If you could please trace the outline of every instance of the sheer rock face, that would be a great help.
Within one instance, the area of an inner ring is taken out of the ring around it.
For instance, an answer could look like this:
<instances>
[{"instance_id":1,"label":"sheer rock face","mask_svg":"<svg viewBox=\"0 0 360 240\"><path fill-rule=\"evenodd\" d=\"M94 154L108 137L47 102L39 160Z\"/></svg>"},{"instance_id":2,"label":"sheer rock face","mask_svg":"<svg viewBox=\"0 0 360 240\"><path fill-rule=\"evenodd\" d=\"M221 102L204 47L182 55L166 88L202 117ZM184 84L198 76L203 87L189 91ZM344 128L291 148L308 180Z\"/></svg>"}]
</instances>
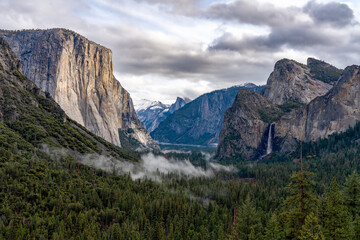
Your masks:
<instances>
[{"instance_id":1,"label":"sheer rock face","mask_svg":"<svg viewBox=\"0 0 360 240\"><path fill-rule=\"evenodd\" d=\"M44 91L49 93L61 107L69 117L75 120L94 133L115 145L121 146L118 131L133 128L131 135L146 147L156 147L156 144L141 124L136 115L130 95L113 76L113 66L111 50L88 40L84 37L74 32L63 29L49 29L51 30L0 31L0 36L7 41L21 62L25 75Z\"/></svg>"},{"instance_id":2,"label":"sheer rock face","mask_svg":"<svg viewBox=\"0 0 360 240\"><path fill-rule=\"evenodd\" d=\"M249 87L243 86L237 86L229 88L218 90L208 93L202 95L187 104L170 115L163 121L159 125L150 135L159 142L177 144L211 145L218 142L219 136L223 123L225 110L232 105L239 90L245 88L254 91L261 91L264 86L253 86Z\"/></svg>"},{"instance_id":3,"label":"sheer rock face","mask_svg":"<svg viewBox=\"0 0 360 240\"><path fill-rule=\"evenodd\" d=\"M310 73L310 68L293 60L284 59L279 61L275 64L274 71L270 75L267 82L263 95L275 103L280 105L289 102L295 102L303 104L307 104L316 97L321 96L327 93L332 87L332 85L320 80L313 78L313 74Z\"/></svg>"},{"instance_id":4,"label":"sheer rock face","mask_svg":"<svg viewBox=\"0 0 360 240\"><path fill-rule=\"evenodd\" d=\"M360 121L360 66L351 66L346 68L337 83L326 95L316 98L307 105L295 110L284 116L275 124L275 137L281 147L282 152L293 150L293 141L302 139L306 142L317 140L321 138L325 138L332 134L346 131L349 127L353 127L356 123Z\"/></svg>"},{"instance_id":5,"label":"sheer rock face","mask_svg":"<svg viewBox=\"0 0 360 240\"><path fill-rule=\"evenodd\" d=\"M190 99L185 97L183 98L177 97L176 102L171 105L169 109L169 113L173 113L184 106L191 101Z\"/></svg>"},{"instance_id":6,"label":"sheer rock face","mask_svg":"<svg viewBox=\"0 0 360 240\"><path fill-rule=\"evenodd\" d=\"M273 79L267 84L280 87L279 92L272 91L268 99L257 94L240 91L232 107L228 109L225 115L223 127L221 131L217 153L219 159L236 157L241 155L249 159L257 159L266 148L264 140L268 135L269 123L274 122L273 134L273 150L285 153L295 150L301 140L308 142L315 141L335 133L343 132L357 124L360 120L360 66L349 66L343 71L337 69L323 62L315 62L314 58L310 60L312 67L316 66L316 71L311 74L321 76L322 80L315 80L319 82L329 82L332 88L323 95L316 96L314 91L308 88L308 92L314 92L310 94L299 94L298 86L306 86L309 82L309 77L304 66L299 65L287 60L279 65L290 66L287 70L276 65L274 73L282 75ZM292 90L284 89L281 83L276 84L271 82L277 79L281 82L291 76L299 83L289 86ZM286 103L302 99L301 104L289 109L287 104L280 107L279 103ZM341 77L336 77L342 71ZM266 85L266 89L272 88Z\"/></svg>"},{"instance_id":7,"label":"sheer rock face","mask_svg":"<svg viewBox=\"0 0 360 240\"><path fill-rule=\"evenodd\" d=\"M236 98L232 106L228 109L227 109L224 117L224 121L221 132L220 131L219 144L217 150L217 157L221 159L241 157L245 157L248 159L255 159L266 153L264 151L266 148L266 137L270 123L264 117L261 113L268 112L281 114L281 110L269 100L261 96L260 94L246 90L240 90L237 94Z\"/></svg>"}]
</instances>

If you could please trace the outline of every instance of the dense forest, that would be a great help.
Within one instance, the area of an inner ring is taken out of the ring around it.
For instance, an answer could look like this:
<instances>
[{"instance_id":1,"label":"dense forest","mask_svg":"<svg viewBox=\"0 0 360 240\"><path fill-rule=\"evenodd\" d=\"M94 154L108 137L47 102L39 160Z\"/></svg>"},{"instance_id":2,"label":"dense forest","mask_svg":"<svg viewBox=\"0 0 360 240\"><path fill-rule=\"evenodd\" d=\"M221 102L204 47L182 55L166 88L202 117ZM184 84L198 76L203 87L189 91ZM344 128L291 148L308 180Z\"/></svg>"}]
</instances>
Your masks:
<instances>
[{"instance_id":1,"label":"dense forest","mask_svg":"<svg viewBox=\"0 0 360 240\"><path fill-rule=\"evenodd\" d=\"M18 71L19 63L14 61L4 66L0 65L0 225L0 239L243 239L360 239L360 124L345 132L314 143L304 143L302 149L290 155L274 154L264 161L246 161L242 159L233 159L226 164L232 164L237 170L233 172L219 172L213 177L189 177L158 173L161 182L145 179L133 180L129 174L118 175L116 171L107 172L84 165L78 159L84 154L96 154L133 162L139 161L139 155L123 151L101 139L66 117L58 105ZM195 150L189 155L169 153L166 157L188 158L196 165L206 168L208 164L204 155ZM6 55L11 55L2 44Z\"/></svg>"},{"instance_id":2,"label":"dense forest","mask_svg":"<svg viewBox=\"0 0 360 240\"><path fill-rule=\"evenodd\" d=\"M359 166L360 147L357 141L360 133L359 125L346 132L311 145L304 144L304 170L300 171L300 163L296 153L292 156L274 155L265 162L251 162L241 161L236 164L238 170L234 173L218 173L214 178L190 178L170 175L164 176L162 185L146 179L134 181L127 175L110 174L83 165L69 154L56 157L36 147L34 142L26 141L26 134L1 124L0 161L0 237L4 239L360 239L360 187ZM202 154L193 154L191 158L195 163L203 164Z\"/></svg>"}]
</instances>

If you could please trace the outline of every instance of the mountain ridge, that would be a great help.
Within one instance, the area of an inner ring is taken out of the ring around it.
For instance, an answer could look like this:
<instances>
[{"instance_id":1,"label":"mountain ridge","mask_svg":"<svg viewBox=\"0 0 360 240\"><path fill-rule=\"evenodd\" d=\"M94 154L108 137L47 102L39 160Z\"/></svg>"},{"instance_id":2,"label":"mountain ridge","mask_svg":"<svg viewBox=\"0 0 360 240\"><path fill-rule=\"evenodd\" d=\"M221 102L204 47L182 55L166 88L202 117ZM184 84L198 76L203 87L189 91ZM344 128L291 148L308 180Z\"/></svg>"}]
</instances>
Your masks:
<instances>
[{"instance_id":1,"label":"mountain ridge","mask_svg":"<svg viewBox=\"0 0 360 240\"><path fill-rule=\"evenodd\" d=\"M177 97L176 101L172 105L166 104L161 103L163 102L157 101L152 101L144 99L138 103L135 107L136 112L140 120L143 125L150 133L154 131L163 120L164 120L171 114L182 107L186 104L191 101L189 98L185 98Z\"/></svg>"},{"instance_id":2,"label":"mountain ridge","mask_svg":"<svg viewBox=\"0 0 360 240\"><path fill-rule=\"evenodd\" d=\"M119 131L122 131L145 146L157 148L157 144L153 141L148 133L142 126L136 115L130 95L121 85L113 75L112 51L87 39L71 30L63 29L50 29L46 30L0 31L0 35L9 43L12 49L21 61L25 75L44 91L49 93L70 117L97 135L121 147Z\"/></svg>"},{"instance_id":3,"label":"mountain ridge","mask_svg":"<svg viewBox=\"0 0 360 240\"><path fill-rule=\"evenodd\" d=\"M262 95L253 94L253 100L245 105L238 101L246 102L246 99L236 100L226 115L217 151L217 158L222 159L234 157L249 159L257 159L264 154L269 140L275 152L288 153L294 151L300 141L311 142L327 137L335 133L341 133L354 126L359 121L360 105L359 101L360 97L359 71L357 66L351 66L341 71L341 77L336 77L340 70L320 60L309 58L308 63L317 65L321 77L326 76L330 78L321 80L313 79L307 66L288 59L284 59L277 62ZM260 104L252 108L248 107L257 102L268 102L269 110L262 110ZM317 85L321 82L333 83L325 85L321 84L316 86L326 86L326 88L314 87L315 80ZM282 90L290 88L285 95ZM257 110L257 114L252 113ZM333 74L336 69L336 75ZM273 128L269 127L273 124Z\"/></svg>"},{"instance_id":4,"label":"mountain ridge","mask_svg":"<svg viewBox=\"0 0 360 240\"><path fill-rule=\"evenodd\" d=\"M162 122L160 123L158 128L150 134L152 137L159 142L166 143L179 144L208 145L217 143L223 120L225 110L231 106L239 89L247 87L243 86L234 86L234 87L218 90L209 93L203 94L169 116ZM261 86L257 86L250 89L260 92L263 87Z\"/></svg>"}]
</instances>

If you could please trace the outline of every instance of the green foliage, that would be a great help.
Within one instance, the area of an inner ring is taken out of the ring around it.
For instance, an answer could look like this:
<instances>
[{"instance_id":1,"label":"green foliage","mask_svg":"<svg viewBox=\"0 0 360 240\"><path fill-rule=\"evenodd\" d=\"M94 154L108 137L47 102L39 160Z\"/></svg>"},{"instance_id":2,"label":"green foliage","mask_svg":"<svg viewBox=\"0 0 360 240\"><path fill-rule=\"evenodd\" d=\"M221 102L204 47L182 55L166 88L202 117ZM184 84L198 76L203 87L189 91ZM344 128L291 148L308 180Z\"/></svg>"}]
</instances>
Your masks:
<instances>
[{"instance_id":1,"label":"green foliage","mask_svg":"<svg viewBox=\"0 0 360 240\"><path fill-rule=\"evenodd\" d=\"M19 80L24 81L28 78L27 77L18 71L14 71L13 74L14 76L18 77Z\"/></svg>"},{"instance_id":2,"label":"green foliage","mask_svg":"<svg viewBox=\"0 0 360 240\"><path fill-rule=\"evenodd\" d=\"M328 138L319 140L320 141L305 143L303 145L303 149L304 155L312 156L314 155L319 156L326 154L340 152L338 151L344 152L351 148L356 149L360 146L360 121L354 127L350 127L347 131L340 133L336 133L329 136Z\"/></svg>"},{"instance_id":3,"label":"green foliage","mask_svg":"<svg viewBox=\"0 0 360 240\"><path fill-rule=\"evenodd\" d=\"M309 214L314 212L316 207L317 201L316 197L312 194L312 188L316 183L309 178L314 174L304 171L299 171L294 173L291 177L291 181L287 188L289 195L284 202L285 211L282 214L285 230L287 236L294 239L299 237L299 231L304 224L306 218Z\"/></svg>"},{"instance_id":4,"label":"green foliage","mask_svg":"<svg viewBox=\"0 0 360 240\"><path fill-rule=\"evenodd\" d=\"M321 239L321 229L329 236L336 239L359 239L358 193L358 177L356 172L347 179L344 190L334 185L328 190L329 180L333 178L343 179L350 174L350 169L360 170L359 162L360 148L356 141L359 131L358 125L350 131L330 138L327 142L320 143L314 148L308 145L307 152L317 152L304 162L305 168L314 172L315 186L308 172L295 172L290 179L290 174L298 169L298 164L288 156L274 154L272 159L266 162L235 161L238 171L234 173L218 173L212 178L190 178L175 176L174 174L162 175L163 181L161 185L148 180L134 181L127 175L110 174L86 166L78 162L75 157L83 153L109 154L117 158L124 158L130 161L137 161L136 157L118 148L89 132L80 125L66 117L61 109L50 98L42 96L36 88L28 90L18 88L14 82L1 86L2 98L0 99L4 121L0 123L0 239L233 239L237 236L243 239L284 239L284 231L289 239L298 236L302 239L312 237ZM42 151L39 147L44 143L60 149L65 148L72 153L59 156ZM206 163L199 153L195 153L190 156L191 160L201 166L206 167ZM323 193L328 192L318 208L316 199L322 199ZM238 211L234 219L234 208ZM2 84L8 80L0 79ZM19 78L13 74L11 78ZM288 188L284 188L289 181Z\"/></svg>"},{"instance_id":5,"label":"green foliage","mask_svg":"<svg viewBox=\"0 0 360 240\"><path fill-rule=\"evenodd\" d=\"M323 221L324 230L324 234L327 239L351 239L353 233L351 228L352 226L347 210L343 203L343 197L341 193L336 179L333 179L329 190L326 196L325 202L324 207L325 205L325 215Z\"/></svg>"},{"instance_id":6,"label":"green foliage","mask_svg":"<svg viewBox=\"0 0 360 240\"><path fill-rule=\"evenodd\" d=\"M238 225L236 226L238 235L240 239L248 240L253 239L257 239L258 236L262 227L260 221L260 220L259 212L256 211L255 203L251 199L249 195L248 194L244 201L239 210L238 219ZM257 235L257 237L255 233L259 233Z\"/></svg>"},{"instance_id":7,"label":"green foliage","mask_svg":"<svg viewBox=\"0 0 360 240\"><path fill-rule=\"evenodd\" d=\"M286 113L286 112L290 112L292 110L301 106L301 104L296 102L290 101L287 102L281 105L279 105L279 107L282 111Z\"/></svg>"},{"instance_id":8,"label":"green foliage","mask_svg":"<svg viewBox=\"0 0 360 240\"><path fill-rule=\"evenodd\" d=\"M275 122L276 121L280 119L280 118L284 113L281 111L277 109L273 108L260 108L262 109L258 109L258 112L262 121L269 123Z\"/></svg>"},{"instance_id":9,"label":"green foliage","mask_svg":"<svg viewBox=\"0 0 360 240\"><path fill-rule=\"evenodd\" d=\"M359 174L355 171L353 171L349 176L346 181L345 183L344 196L345 203L351 214L352 214L353 220L355 220L356 216L360 216L360 178Z\"/></svg>"},{"instance_id":10,"label":"green foliage","mask_svg":"<svg viewBox=\"0 0 360 240\"><path fill-rule=\"evenodd\" d=\"M264 240L283 240L285 237L284 232L280 225L277 215L274 212L271 216L271 217L267 223L266 230L265 228Z\"/></svg>"},{"instance_id":11,"label":"green foliage","mask_svg":"<svg viewBox=\"0 0 360 240\"><path fill-rule=\"evenodd\" d=\"M331 83L336 82L341 75L342 74L342 70L336 68L330 65L329 65L322 61L317 60L313 60L309 65L310 69L310 73L317 79L327 83Z\"/></svg>"},{"instance_id":12,"label":"green foliage","mask_svg":"<svg viewBox=\"0 0 360 240\"><path fill-rule=\"evenodd\" d=\"M321 229L320 225L319 225L317 217L312 213L311 213L306 217L305 222L305 224L303 225L299 235L299 240L325 240L324 236Z\"/></svg>"}]
</instances>

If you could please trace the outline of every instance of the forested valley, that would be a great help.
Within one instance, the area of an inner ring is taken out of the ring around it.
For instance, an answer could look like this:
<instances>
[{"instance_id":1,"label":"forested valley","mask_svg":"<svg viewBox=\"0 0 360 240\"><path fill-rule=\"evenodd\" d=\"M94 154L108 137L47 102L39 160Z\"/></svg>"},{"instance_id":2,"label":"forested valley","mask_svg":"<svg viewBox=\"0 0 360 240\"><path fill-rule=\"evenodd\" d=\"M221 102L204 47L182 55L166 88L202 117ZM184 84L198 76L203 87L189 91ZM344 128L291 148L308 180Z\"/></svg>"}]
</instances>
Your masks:
<instances>
[{"instance_id":1,"label":"forested valley","mask_svg":"<svg viewBox=\"0 0 360 240\"><path fill-rule=\"evenodd\" d=\"M111 174L85 166L69 154L55 158L39 148L35 147L38 140L2 124L1 128L0 157L0 237L4 239L360 239L360 188L359 165L360 147L358 142L353 140L360 138L360 125L347 131L316 143L303 145L303 172L300 168L300 149L292 155L275 155L263 162L244 161L232 162L238 171L231 173L219 173L213 178L191 178L172 175L162 176L162 184L149 180L132 180L129 175ZM201 154L193 152L190 157L193 163L206 166Z\"/></svg>"}]
</instances>

